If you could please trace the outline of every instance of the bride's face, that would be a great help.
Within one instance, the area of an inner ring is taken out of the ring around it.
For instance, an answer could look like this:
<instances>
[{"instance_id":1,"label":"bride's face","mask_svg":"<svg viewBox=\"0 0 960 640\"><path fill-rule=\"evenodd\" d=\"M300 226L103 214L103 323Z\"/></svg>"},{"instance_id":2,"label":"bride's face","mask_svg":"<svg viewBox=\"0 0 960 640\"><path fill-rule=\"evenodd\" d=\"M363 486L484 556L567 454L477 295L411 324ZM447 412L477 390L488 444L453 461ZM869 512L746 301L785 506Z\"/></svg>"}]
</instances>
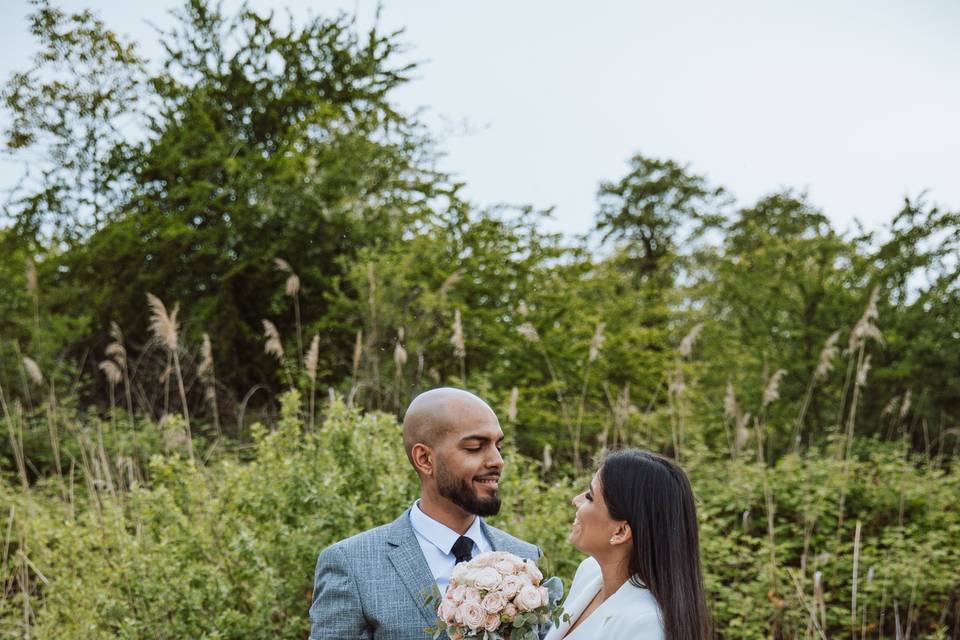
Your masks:
<instances>
[{"instance_id":1,"label":"bride's face","mask_svg":"<svg viewBox=\"0 0 960 640\"><path fill-rule=\"evenodd\" d=\"M571 544L581 551L590 555L601 554L612 546L610 541L619 528L620 522L613 520L610 516L602 494L600 476L597 472L591 480L588 489L573 498L572 504L577 509L569 538Z\"/></svg>"}]
</instances>

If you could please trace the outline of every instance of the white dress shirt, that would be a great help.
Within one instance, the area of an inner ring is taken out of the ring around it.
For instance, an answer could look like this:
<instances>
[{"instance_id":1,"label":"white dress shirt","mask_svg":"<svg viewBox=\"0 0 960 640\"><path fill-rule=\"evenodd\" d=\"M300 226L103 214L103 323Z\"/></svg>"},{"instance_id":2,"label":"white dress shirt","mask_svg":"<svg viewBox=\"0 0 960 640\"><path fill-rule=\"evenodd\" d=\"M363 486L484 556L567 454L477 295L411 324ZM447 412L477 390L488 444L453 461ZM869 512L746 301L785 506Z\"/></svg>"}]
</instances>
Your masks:
<instances>
[{"instance_id":1,"label":"white dress shirt","mask_svg":"<svg viewBox=\"0 0 960 640\"><path fill-rule=\"evenodd\" d=\"M452 550L453 545L459 539L460 534L426 515L420 508L418 499L410 510L410 520L418 542L441 594L445 593L449 581L449 577L456 563ZM463 535L473 540L472 556L487 552L493 551L492 545L483 533L481 526L481 518L477 516L469 528Z\"/></svg>"},{"instance_id":2,"label":"white dress shirt","mask_svg":"<svg viewBox=\"0 0 960 640\"><path fill-rule=\"evenodd\" d=\"M594 558L588 557L579 566L563 606L563 611L571 616L569 620L550 630L544 640L664 640L664 636L659 607L655 599L647 589L636 587L629 580L595 609L590 615L571 632L570 627L574 624L602 587L602 576L600 566Z\"/></svg>"}]
</instances>

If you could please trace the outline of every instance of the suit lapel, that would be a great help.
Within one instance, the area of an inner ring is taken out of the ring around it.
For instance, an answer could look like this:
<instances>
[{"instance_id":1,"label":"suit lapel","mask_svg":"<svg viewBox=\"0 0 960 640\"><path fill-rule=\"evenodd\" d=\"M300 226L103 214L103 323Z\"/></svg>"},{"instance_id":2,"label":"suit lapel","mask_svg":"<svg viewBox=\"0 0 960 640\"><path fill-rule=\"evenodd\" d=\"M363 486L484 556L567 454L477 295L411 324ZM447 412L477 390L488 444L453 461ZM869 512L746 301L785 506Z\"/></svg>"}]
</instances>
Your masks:
<instances>
[{"instance_id":1,"label":"suit lapel","mask_svg":"<svg viewBox=\"0 0 960 640\"><path fill-rule=\"evenodd\" d=\"M421 613L431 626L436 622L436 608L439 603L427 605L425 600L437 591L435 581L417 540L409 520L409 511L407 511L392 525L388 542L393 548L388 552L388 556L403 583Z\"/></svg>"}]
</instances>

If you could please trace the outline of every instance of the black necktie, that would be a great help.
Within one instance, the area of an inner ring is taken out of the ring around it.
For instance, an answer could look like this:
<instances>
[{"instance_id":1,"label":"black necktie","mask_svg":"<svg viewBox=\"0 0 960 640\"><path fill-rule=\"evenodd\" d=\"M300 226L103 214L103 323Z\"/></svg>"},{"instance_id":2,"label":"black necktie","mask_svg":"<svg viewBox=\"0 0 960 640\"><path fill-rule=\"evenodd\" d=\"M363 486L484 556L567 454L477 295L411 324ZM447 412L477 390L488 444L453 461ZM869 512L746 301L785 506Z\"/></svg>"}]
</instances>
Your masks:
<instances>
[{"instance_id":1,"label":"black necktie","mask_svg":"<svg viewBox=\"0 0 960 640\"><path fill-rule=\"evenodd\" d=\"M462 535L454 544L450 552L455 556L455 563L467 562L472 559L472 551L474 543L472 539Z\"/></svg>"}]
</instances>

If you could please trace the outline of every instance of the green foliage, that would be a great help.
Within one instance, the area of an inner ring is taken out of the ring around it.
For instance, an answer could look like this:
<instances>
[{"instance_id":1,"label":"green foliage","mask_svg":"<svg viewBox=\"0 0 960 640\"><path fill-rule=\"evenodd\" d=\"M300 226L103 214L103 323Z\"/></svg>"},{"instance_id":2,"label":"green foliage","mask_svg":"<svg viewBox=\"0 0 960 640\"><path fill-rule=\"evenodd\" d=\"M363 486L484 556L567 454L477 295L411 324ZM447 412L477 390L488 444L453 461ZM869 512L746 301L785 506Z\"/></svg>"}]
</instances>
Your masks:
<instances>
[{"instance_id":1,"label":"green foliage","mask_svg":"<svg viewBox=\"0 0 960 640\"><path fill-rule=\"evenodd\" d=\"M338 401L326 407L322 426L311 433L301 418L298 394L284 396L282 414L276 425L252 427L253 443L244 460L225 454L204 467L193 467L180 455L156 455L149 461L149 480L113 498L102 487L84 491L78 482L73 499L63 499L50 484L23 490L0 484L0 512L10 515L11 533L3 579L11 587L0 611L0 626L8 636L23 637L23 594L28 595L33 638L303 638L306 631L314 562L319 551L333 541L392 520L413 502L418 486L402 449L400 427L390 415L362 413ZM703 557L711 603L721 638L803 637L807 629L814 571L822 574L828 637L848 637L854 530L861 523L857 612L871 631L892 634L894 600L901 620L922 636L960 623L950 610L960 564L960 475L910 461L902 448L865 441L858 461L848 468L817 451L785 458L771 468L748 461L719 458L694 450L686 464L699 501ZM544 478L539 464L511 450L502 488L504 511L491 522L543 547L545 573L560 575L567 585L581 557L566 541L572 516L571 498L586 479ZM774 532L775 564L771 564L763 483L765 473L775 496ZM838 521L838 494L848 492L842 525Z\"/></svg>"}]
</instances>

